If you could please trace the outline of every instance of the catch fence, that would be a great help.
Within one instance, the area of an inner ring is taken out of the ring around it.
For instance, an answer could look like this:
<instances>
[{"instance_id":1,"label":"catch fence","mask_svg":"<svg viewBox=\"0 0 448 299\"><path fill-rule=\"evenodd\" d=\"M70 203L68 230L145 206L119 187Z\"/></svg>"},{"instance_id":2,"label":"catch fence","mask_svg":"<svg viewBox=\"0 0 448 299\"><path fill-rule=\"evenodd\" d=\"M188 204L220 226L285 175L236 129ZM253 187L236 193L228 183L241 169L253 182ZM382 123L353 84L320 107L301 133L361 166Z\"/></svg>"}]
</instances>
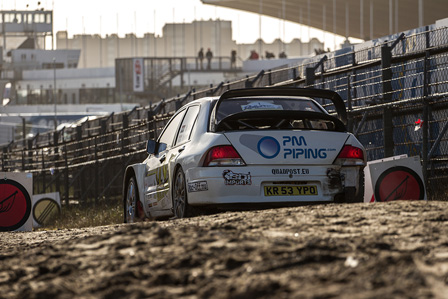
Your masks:
<instances>
[{"instance_id":1,"label":"catch fence","mask_svg":"<svg viewBox=\"0 0 448 299\"><path fill-rule=\"evenodd\" d=\"M369 161L400 154L417 155L421 157L428 196L430 200L448 200L448 193L445 184L448 180L448 138L446 133L448 128L448 27L436 28L432 26L406 34L397 35L373 42L363 48L357 46L313 57L298 66L263 71L255 75L231 82L225 82L201 91L192 90L187 94L125 112L87 121L75 127L67 127L61 130L38 135L31 139L19 140L3 147L0 170L5 171L24 171L33 173L34 194L59 191L65 203L75 200L81 203L96 201L101 198L121 196L122 181L125 167L131 163L140 162L147 156L145 149L146 141L151 138L156 138L171 115L180 107L186 103L205 96L217 96L230 89L266 86L285 86L308 87L331 89L339 93L346 103L348 115L348 129L354 133L366 148ZM321 102L329 111L334 110L330 102Z\"/></svg>"}]
</instances>

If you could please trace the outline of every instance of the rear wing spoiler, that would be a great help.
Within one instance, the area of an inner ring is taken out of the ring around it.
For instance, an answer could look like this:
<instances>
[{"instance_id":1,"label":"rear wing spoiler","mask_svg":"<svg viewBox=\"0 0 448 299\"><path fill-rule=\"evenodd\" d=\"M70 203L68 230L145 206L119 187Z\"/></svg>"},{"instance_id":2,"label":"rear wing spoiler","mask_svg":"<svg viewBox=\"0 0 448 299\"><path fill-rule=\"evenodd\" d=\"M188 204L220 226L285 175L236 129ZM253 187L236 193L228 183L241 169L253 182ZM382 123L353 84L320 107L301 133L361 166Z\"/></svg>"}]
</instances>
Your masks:
<instances>
[{"instance_id":1,"label":"rear wing spoiler","mask_svg":"<svg viewBox=\"0 0 448 299\"><path fill-rule=\"evenodd\" d=\"M215 126L216 118L215 114L223 100L231 98L236 98L254 96L295 96L293 97L301 96L313 98L322 98L331 100L334 105L337 114L337 118L345 125L347 124L347 114L345 104L343 100L338 93L330 90L324 89L302 88L280 87L264 87L260 88L236 89L227 91L220 96L214 108L211 116L212 122L212 126Z\"/></svg>"}]
</instances>

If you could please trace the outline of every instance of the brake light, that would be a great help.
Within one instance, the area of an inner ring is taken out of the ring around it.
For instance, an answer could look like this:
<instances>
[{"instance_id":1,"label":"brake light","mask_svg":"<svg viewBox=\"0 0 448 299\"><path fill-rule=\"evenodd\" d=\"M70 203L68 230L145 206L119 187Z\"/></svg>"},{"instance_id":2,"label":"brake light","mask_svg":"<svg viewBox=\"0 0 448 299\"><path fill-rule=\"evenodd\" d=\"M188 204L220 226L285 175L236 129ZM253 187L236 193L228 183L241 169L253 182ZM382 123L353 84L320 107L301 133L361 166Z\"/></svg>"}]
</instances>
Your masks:
<instances>
[{"instance_id":1,"label":"brake light","mask_svg":"<svg viewBox=\"0 0 448 299\"><path fill-rule=\"evenodd\" d=\"M338 158L359 159L364 159L364 155L362 149L349 145L345 145L342 150L338 156Z\"/></svg>"},{"instance_id":2,"label":"brake light","mask_svg":"<svg viewBox=\"0 0 448 299\"><path fill-rule=\"evenodd\" d=\"M222 145L221 146L217 146L210 149L206 155L206 157L203 166L241 166L245 164L241 157L232 145Z\"/></svg>"},{"instance_id":3,"label":"brake light","mask_svg":"<svg viewBox=\"0 0 448 299\"><path fill-rule=\"evenodd\" d=\"M336 161L337 164L348 165L364 165L364 153L362 149L351 145L345 145L342 149L337 158Z\"/></svg>"}]
</instances>

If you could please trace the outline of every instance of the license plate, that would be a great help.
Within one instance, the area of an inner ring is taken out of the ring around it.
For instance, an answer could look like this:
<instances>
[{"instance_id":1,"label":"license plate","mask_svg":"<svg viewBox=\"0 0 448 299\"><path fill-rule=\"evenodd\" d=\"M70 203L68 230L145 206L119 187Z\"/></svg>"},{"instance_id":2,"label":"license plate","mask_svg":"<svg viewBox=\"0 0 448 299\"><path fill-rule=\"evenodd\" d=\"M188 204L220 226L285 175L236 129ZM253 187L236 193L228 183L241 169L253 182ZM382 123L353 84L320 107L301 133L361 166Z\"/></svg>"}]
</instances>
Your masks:
<instances>
[{"instance_id":1,"label":"license plate","mask_svg":"<svg viewBox=\"0 0 448 299\"><path fill-rule=\"evenodd\" d=\"M284 186L278 185L280 186L264 186L264 195L267 196L291 196L312 195L318 195L317 185L290 186Z\"/></svg>"}]
</instances>

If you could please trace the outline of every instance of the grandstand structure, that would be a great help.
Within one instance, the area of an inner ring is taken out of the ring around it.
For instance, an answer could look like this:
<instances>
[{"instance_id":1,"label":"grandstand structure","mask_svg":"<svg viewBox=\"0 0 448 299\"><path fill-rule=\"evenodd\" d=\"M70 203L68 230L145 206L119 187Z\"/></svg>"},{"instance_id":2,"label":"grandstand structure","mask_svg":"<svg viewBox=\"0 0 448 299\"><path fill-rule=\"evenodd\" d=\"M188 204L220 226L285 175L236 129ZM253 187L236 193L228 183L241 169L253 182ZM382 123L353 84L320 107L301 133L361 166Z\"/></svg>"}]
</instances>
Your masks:
<instances>
[{"instance_id":1,"label":"grandstand structure","mask_svg":"<svg viewBox=\"0 0 448 299\"><path fill-rule=\"evenodd\" d=\"M237 1L231 0L200 0L205 4L236 9L268 16L316 28L346 37L353 37L365 40L371 40L396 33L427 25L433 24L438 20L448 17L446 10L447 4L445 0L311 0L241 0Z\"/></svg>"}]
</instances>

